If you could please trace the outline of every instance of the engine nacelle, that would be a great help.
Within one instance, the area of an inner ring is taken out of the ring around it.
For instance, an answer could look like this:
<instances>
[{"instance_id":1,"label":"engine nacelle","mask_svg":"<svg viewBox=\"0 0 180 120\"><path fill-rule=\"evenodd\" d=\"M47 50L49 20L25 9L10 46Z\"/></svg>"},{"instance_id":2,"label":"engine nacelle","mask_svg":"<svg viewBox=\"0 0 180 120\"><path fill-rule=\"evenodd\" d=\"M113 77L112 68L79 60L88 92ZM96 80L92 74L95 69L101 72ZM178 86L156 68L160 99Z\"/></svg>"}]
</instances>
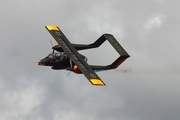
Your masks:
<instances>
[{"instance_id":1,"label":"engine nacelle","mask_svg":"<svg viewBox=\"0 0 180 120\"><path fill-rule=\"evenodd\" d=\"M73 67L73 72L79 74L81 74L82 73L76 65Z\"/></svg>"}]
</instances>

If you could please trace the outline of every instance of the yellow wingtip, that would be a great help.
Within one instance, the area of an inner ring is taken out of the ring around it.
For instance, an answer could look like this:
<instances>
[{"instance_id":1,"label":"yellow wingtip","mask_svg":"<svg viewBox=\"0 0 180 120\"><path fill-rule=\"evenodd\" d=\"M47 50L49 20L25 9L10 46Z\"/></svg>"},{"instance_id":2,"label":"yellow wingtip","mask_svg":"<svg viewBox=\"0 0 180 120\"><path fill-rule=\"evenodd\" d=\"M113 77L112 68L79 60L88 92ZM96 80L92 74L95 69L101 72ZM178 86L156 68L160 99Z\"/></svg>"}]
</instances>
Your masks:
<instances>
[{"instance_id":1,"label":"yellow wingtip","mask_svg":"<svg viewBox=\"0 0 180 120\"><path fill-rule=\"evenodd\" d=\"M102 80L98 79L90 79L90 80L93 85L104 86L105 86L105 85Z\"/></svg>"},{"instance_id":2,"label":"yellow wingtip","mask_svg":"<svg viewBox=\"0 0 180 120\"><path fill-rule=\"evenodd\" d=\"M60 31L60 29L56 26L52 25L48 25L45 27L49 30L56 30Z\"/></svg>"}]
</instances>

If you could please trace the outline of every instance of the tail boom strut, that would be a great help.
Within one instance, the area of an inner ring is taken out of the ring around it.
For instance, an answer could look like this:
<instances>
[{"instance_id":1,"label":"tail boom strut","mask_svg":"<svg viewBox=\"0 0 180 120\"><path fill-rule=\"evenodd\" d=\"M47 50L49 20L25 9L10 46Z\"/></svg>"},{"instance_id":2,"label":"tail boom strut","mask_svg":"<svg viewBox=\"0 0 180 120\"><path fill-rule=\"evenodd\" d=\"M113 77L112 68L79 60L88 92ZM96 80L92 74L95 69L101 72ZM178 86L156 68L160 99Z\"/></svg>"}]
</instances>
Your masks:
<instances>
[{"instance_id":1,"label":"tail boom strut","mask_svg":"<svg viewBox=\"0 0 180 120\"><path fill-rule=\"evenodd\" d=\"M95 45L93 46L98 46L98 47L107 40L108 40L108 41L114 48L118 53L120 55L112 64L105 66L97 66L91 65L92 69L96 71L107 70L111 69L115 69L116 68L120 65L129 57L130 57L130 56L118 42L114 37L113 35L109 34L103 34L97 41L93 43Z\"/></svg>"}]
</instances>

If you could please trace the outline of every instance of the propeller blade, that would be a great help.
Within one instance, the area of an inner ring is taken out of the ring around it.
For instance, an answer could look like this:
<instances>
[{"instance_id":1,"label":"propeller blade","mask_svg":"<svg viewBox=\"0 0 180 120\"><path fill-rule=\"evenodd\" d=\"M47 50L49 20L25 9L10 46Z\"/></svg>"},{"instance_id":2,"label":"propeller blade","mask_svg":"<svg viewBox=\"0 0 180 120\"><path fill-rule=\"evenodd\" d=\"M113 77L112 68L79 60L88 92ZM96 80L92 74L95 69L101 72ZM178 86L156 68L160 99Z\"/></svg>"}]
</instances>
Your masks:
<instances>
[{"instance_id":1,"label":"propeller blade","mask_svg":"<svg viewBox=\"0 0 180 120\"><path fill-rule=\"evenodd\" d=\"M73 71L72 64L72 60L70 58L70 66Z\"/></svg>"},{"instance_id":2,"label":"propeller blade","mask_svg":"<svg viewBox=\"0 0 180 120\"><path fill-rule=\"evenodd\" d=\"M68 77L71 72L72 70L73 72L73 68L72 61L70 58L70 71L67 75Z\"/></svg>"},{"instance_id":3,"label":"propeller blade","mask_svg":"<svg viewBox=\"0 0 180 120\"><path fill-rule=\"evenodd\" d=\"M51 52L54 54L53 44L51 40L50 39L50 43L52 46L53 51Z\"/></svg>"},{"instance_id":4,"label":"propeller blade","mask_svg":"<svg viewBox=\"0 0 180 120\"><path fill-rule=\"evenodd\" d=\"M50 43L52 46L53 48L53 44L51 40L50 39Z\"/></svg>"},{"instance_id":5,"label":"propeller blade","mask_svg":"<svg viewBox=\"0 0 180 120\"><path fill-rule=\"evenodd\" d=\"M68 77L71 72L70 70L67 75Z\"/></svg>"}]
</instances>

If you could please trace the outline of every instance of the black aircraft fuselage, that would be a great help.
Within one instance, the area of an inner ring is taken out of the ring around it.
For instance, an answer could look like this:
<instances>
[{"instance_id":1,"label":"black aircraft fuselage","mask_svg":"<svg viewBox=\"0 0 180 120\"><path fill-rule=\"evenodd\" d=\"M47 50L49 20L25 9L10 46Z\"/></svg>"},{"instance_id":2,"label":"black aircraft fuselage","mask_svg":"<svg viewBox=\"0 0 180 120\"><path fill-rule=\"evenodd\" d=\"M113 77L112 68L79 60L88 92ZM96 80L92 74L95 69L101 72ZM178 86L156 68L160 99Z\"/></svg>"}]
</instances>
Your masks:
<instances>
[{"instance_id":1,"label":"black aircraft fuselage","mask_svg":"<svg viewBox=\"0 0 180 120\"><path fill-rule=\"evenodd\" d=\"M54 70L58 70L65 69L71 71L72 71L79 74L80 73L82 73L77 67L69 58L65 52L60 52L54 53L55 52L51 53L46 57L40 60L38 63L39 66L52 66L50 67ZM87 58L84 56L80 54L82 59L85 59L83 60L87 61Z\"/></svg>"}]
</instances>

